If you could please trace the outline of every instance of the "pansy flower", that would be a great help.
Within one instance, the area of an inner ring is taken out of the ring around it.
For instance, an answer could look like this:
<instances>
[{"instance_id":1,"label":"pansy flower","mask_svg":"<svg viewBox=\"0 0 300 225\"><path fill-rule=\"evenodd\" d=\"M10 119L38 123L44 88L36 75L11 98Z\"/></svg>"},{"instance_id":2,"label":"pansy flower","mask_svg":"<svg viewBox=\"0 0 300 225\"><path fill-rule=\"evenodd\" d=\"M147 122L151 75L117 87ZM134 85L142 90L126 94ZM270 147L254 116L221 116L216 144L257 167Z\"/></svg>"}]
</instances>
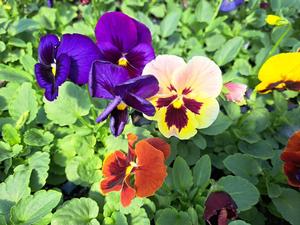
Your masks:
<instances>
[{"instance_id":1,"label":"pansy flower","mask_svg":"<svg viewBox=\"0 0 300 225\"><path fill-rule=\"evenodd\" d=\"M236 8L244 3L244 0L223 0L220 7L220 11L223 12L229 12L235 10Z\"/></svg>"},{"instance_id":2,"label":"pansy flower","mask_svg":"<svg viewBox=\"0 0 300 225\"><path fill-rule=\"evenodd\" d=\"M282 53L271 57L264 63L259 72L258 77L261 83L256 86L256 90L261 93L268 93L273 90L277 90L281 91L286 90L300 91L300 52L295 52L293 53Z\"/></svg>"},{"instance_id":3,"label":"pansy flower","mask_svg":"<svg viewBox=\"0 0 300 225\"><path fill-rule=\"evenodd\" d=\"M209 225L228 225L228 220L231 220L237 218L237 205L228 193L221 191L219 192L214 192L209 195L205 203L204 219L208 222Z\"/></svg>"},{"instance_id":4,"label":"pansy flower","mask_svg":"<svg viewBox=\"0 0 300 225\"><path fill-rule=\"evenodd\" d=\"M40 87L45 89L45 96L47 100L52 101L58 96L58 89L61 84L65 82L68 78L76 84L84 84L88 82L89 72L92 62L99 57L100 53L97 47L90 38L80 34L64 34L60 41L56 35L49 34L42 37L38 49L39 64L38 62L35 66L35 73L37 81Z\"/></svg>"},{"instance_id":5,"label":"pansy flower","mask_svg":"<svg viewBox=\"0 0 300 225\"><path fill-rule=\"evenodd\" d=\"M297 131L297 132L293 134L291 138L290 138L286 147L282 153L281 158L284 162L284 171L287 177L288 177L288 181L289 185L300 188L300 131Z\"/></svg>"},{"instance_id":6,"label":"pansy flower","mask_svg":"<svg viewBox=\"0 0 300 225\"><path fill-rule=\"evenodd\" d=\"M150 31L145 25L120 12L108 12L101 16L95 28L95 34L98 46L101 52L101 57L99 58L103 61L108 61L125 68L129 71L130 77L140 76L145 65L150 61L156 57L152 45L152 39Z\"/></svg>"},{"instance_id":7,"label":"pansy flower","mask_svg":"<svg viewBox=\"0 0 300 225\"><path fill-rule=\"evenodd\" d=\"M107 107L96 120L98 122L104 121L110 114L110 128L113 135L117 136L121 134L128 119L128 106L129 106L149 116L153 116L155 112L155 108L147 99L154 95L158 92L158 81L154 76L150 75L141 76L130 79L130 75L126 69L117 65L112 64L108 62L95 61L92 66L89 81L89 86L90 94L95 97L111 100L110 104Z\"/></svg>"},{"instance_id":8,"label":"pansy flower","mask_svg":"<svg viewBox=\"0 0 300 225\"><path fill-rule=\"evenodd\" d=\"M197 133L197 129L209 127L215 120L219 112L219 105L216 98L220 93L222 88L222 78L221 71L215 63L206 57L198 56L194 57L187 63L180 57L169 55L161 55L154 60L147 64L143 72L145 74L152 74L159 80L159 92L153 97L150 100L156 108L156 112L154 116L149 119L158 121L158 128L165 137L176 136L181 139L187 139L193 136Z\"/></svg>"},{"instance_id":9,"label":"pansy flower","mask_svg":"<svg viewBox=\"0 0 300 225\"><path fill-rule=\"evenodd\" d=\"M167 174L166 170L165 161L168 157L170 153L170 146L166 142L159 138L150 138L142 140L136 143L138 137L133 134L128 134L128 141L129 147L127 155L120 151L116 151L108 155L103 162L103 170L102 170L104 178L100 184L100 189L103 194L106 194L113 191L121 191L121 202L124 207L129 206L134 196L143 197L148 197L153 195L162 185Z\"/></svg>"},{"instance_id":10,"label":"pansy flower","mask_svg":"<svg viewBox=\"0 0 300 225\"><path fill-rule=\"evenodd\" d=\"M225 94L226 99L229 101L231 101L236 103L239 105L243 105L246 103L244 97L245 94L247 89L247 85L239 83L229 82L225 84L224 85L227 90L229 92Z\"/></svg>"}]
</instances>

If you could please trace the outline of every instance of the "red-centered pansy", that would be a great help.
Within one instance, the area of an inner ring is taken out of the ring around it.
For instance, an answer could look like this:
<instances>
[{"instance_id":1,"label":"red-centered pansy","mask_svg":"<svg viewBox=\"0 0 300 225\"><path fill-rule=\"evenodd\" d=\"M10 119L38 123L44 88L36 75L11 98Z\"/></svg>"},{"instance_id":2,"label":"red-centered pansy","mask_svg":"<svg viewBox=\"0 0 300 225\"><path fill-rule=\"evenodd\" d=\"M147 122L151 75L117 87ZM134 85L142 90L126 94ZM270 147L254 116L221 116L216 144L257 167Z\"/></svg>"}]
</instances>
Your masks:
<instances>
[{"instance_id":1,"label":"red-centered pansy","mask_svg":"<svg viewBox=\"0 0 300 225\"><path fill-rule=\"evenodd\" d=\"M103 164L103 174L104 178L100 184L100 189L104 195L113 191L121 191L121 202L124 207L128 206L135 197L135 196L142 197L148 197L153 195L162 185L167 174L166 170L165 161L168 157L170 153L170 145L160 138L148 138L137 142L138 138L135 134L128 134L128 143L129 147L127 155L120 151L115 151L106 157Z\"/></svg>"},{"instance_id":2,"label":"red-centered pansy","mask_svg":"<svg viewBox=\"0 0 300 225\"><path fill-rule=\"evenodd\" d=\"M281 158L284 162L284 172L288 179L288 181L289 185L300 188L300 131L296 131L290 138L286 147L282 153Z\"/></svg>"}]
</instances>

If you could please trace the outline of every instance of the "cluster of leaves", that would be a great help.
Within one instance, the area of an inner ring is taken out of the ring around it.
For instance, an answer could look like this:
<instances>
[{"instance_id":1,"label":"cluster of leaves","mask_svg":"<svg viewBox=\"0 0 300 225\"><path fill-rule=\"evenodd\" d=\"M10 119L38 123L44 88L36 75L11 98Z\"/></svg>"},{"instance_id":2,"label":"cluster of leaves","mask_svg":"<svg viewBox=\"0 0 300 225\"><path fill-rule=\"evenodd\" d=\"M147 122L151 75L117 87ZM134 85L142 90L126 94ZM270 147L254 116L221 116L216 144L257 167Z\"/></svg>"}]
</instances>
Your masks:
<instances>
[{"instance_id":1,"label":"cluster of leaves","mask_svg":"<svg viewBox=\"0 0 300 225\"><path fill-rule=\"evenodd\" d=\"M212 126L202 130L191 140L181 141L175 138L168 140L172 147L172 154L168 161L168 176L163 186L152 199L135 199L129 208L123 208L120 204L118 192L104 197L98 192L103 158L108 152L120 149L127 151L126 133L132 132L142 137L160 136L153 123L142 125L145 121L132 113L136 126L128 124L123 135L116 139L110 134L106 123L96 124L95 119L106 103L96 99L90 99L86 87L79 87L70 82L64 83L60 90L58 99L51 103L43 100L43 94L36 84L33 69L37 59L37 48L41 35L48 33L81 33L94 38L93 29L100 15L106 11L120 10L146 24L151 30L157 54L176 54L188 59L195 55L205 55L215 60L224 73L224 82L233 80L247 84L250 91L257 83L257 71L266 58L274 44L285 31L285 27L271 28L264 23L265 15L269 13L285 16L293 26L276 51L295 51L300 47L299 32L300 20L297 16L300 10L300 0L271 0L269 9L260 9L260 0L249 0L235 12L216 15L217 1L199 0L168 1L128 0L121 1L94 0L91 4L83 6L77 1L55 1L55 8L48 8L45 1L24 0L20 5L17 0L0 1L0 108L0 224L33 225L61 224L92 225L102 224L127 225L150 225L152 220L157 224L192 225L205 224L202 218L206 196L212 191L223 190L229 193L237 203L240 219L229 224L234 225L253 224L258 225L271 224L274 219L294 225L300 224L300 215L295 209L300 208L300 193L286 185L279 156L289 136L300 127L299 117L300 113L298 93L289 91L282 93L276 92L264 96L248 93L247 105L240 107L235 104L219 99L222 111Z\"/></svg>"}]
</instances>

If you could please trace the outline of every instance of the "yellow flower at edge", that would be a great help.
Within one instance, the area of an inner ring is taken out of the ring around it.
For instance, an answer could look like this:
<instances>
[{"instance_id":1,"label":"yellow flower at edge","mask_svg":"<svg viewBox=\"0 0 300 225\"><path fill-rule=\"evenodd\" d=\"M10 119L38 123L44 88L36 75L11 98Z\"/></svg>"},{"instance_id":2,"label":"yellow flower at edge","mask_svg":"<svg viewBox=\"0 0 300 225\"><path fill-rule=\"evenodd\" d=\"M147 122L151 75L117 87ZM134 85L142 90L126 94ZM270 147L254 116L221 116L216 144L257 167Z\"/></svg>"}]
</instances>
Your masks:
<instances>
[{"instance_id":1,"label":"yellow flower at edge","mask_svg":"<svg viewBox=\"0 0 300 225\"><path fill-rule=\"evenodd\" d=\"M267 24L275 26L281 26L289 24L289 21L284 18L283 18L279 16L273 15L268 15L265 20Z\"/></svg>"},{"instance_id":2,"label":"yellow flower at edge","mask_svg":"<svg viewBox=\"0 0 300 225\"><path fill-rule=\"evenodd\" d=\"M294 52L292 53L282 53L271 57L264 63L259 72L258 77L261 83L256 86L256 90L262 94L267 93L273 90L277 90L281 91L286 90L300 91L300 52Z\"/></svg>"},{"instance_id":3,"label":"yellow flower at edge","mask_svg":"<svg viewBox=\"0 0 300 225\"><path fill-rule=\"evenodd\" d=\"M147 64L143 72L144 75L151 74L155 76L159 82L159 92L149 100L156 108L155 116L146 118L157 121L160 132L166 137L176 136L180 139L188 139L196 135L198 129L205 128L211 125L217 118L219 111L219 105L216 99L220 93L222 88L222 74L220 69L213 61L206 57L200 56L195 56L187 63L180 57L172 55L160 55L154 60Z\"/></svg>"}]
</instances>

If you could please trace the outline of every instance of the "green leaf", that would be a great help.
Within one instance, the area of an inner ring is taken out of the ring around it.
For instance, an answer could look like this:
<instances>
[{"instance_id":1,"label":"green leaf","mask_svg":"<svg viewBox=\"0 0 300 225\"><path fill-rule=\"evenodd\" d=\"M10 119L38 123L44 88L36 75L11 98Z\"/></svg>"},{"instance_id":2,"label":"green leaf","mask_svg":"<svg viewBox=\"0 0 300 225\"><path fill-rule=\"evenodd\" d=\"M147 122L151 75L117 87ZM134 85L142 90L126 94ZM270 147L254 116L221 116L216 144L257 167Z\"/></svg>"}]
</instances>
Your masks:
<instances>
[{"instance_id":1,"label":"green leaf","mask_svg":"<svg viewBox=\"0 0 300 225\"><path fill-rule=\"evenodd\" d=\"M144 208L140 208L134 211L129 215L128 224L129 225L150 225L150 221Z\"/></svg>"},{"instance_id":2,"label":"green leaf","mask_svg":"<svg viewBox=\"0 0 300 225\"><path fill-rule=\"evenodd\" d=\"M262 140L260 141L256 142L258 143L249 144L245 142L239 142L238 145L239 148L242 152L252 156L256 158L263 159L269 159L273 157L274 153L272 146L267 140Z\"/></svg>"},{"instance_id":3,"label":"green leaf","mask_svg":"<svg viewBox=\"0 0 300 225\"><path fill-rule=\"evenodd\" d=\"M205 189L209 182L211 174L211 161L209 156L208 155L204 155L198 160L194 168L193 167L193 172L194 184L198 187L202 189Z\"/></svg>"},{"instance_id":4,"label":"green leaf","mask_svg":"<svg viewBox=\"0 0 300 225\"><path fill-rule=\"evenodd\" d=\"M210 127L203 129L200 130L201 133L208 135L215 135L220 134L227 130L231 125L232 124L232 120L227 116L220 112L217 118Z\"/></svg>"},{"instance_id":5,"label":"green leaf","mask_svg":"<svg viewBox=\"0 0 300 225\"><path fill-rule=\"evenodd\" d=\"M97 215L98 217L99 208L97 204L94 200L87 198L82 198L78 199L74 198L74 199L68 201L64 203L64 205L55 212L51 221L51 225L63 225L61 224L68 225L100 225L100 224L96 219Z\"/></svg>"},{"instance_id":6,"label":"green leaf","mask_svg":"<svg viewBox=\"0 0 300 225\"><path fill-rule=\"evenodd\" d=\"M106 224L117 225L128 225L126 216L119 212L113 212L112 216L110 217L112 218L114 222L112 223L108 223Z\"/></svg>"},{"instance_id":7,"label":"green leaf","mask_svg":"<svg viewBox=\"0 0 300 225\"><path fill-rule=\"evenodd\" d=\"M277 198L273 198L272 200L279 213L282 215L284 219L288 221L293 225L299 225L300 223L300 215L298 210L300 207L300 193L297 191L292 189L282 188L281 189L281 193L279 197Z\"/></svg>"},{"instance_id":8,"label":"green leaf","mask_svg":"<svg viewBox=\"0 0 300 225\"><path fill-rule=\"evenodd\" d=\"M16 93L9 105L9 112L13 119L18 120L24 113L29 112L29 117L27 121L27 124L34 120L37 114L38 110L38 105L36 97L35 92L32 88L31 84L29 83L23 83L16 91Z\"/></svg>"},{"instance_id":9,"label":"green leaf","mask_svg":"<svg viewBox=\"0 0 300 225\"><path fill-rule=\"evenodd\" d=\"M213 16L214 12L213 8L209 2L205 0L201 0L197 5L195 11L195 15L198 21L200 22L204 22L209 23L211 20Z\"/></svg>"},{"instance_id":10,"label":"green leaf","mask_svg":"<svg viewBox=\"0 0 300 225\"><path fill-rule=\"evenodd\" d=\"M38 190L42 188L45 185L48 174L50 160L50 156L49 153L45 152L35 152L34 154L29 157L28 158L27 160L29 165L33 170L31 176L31 180L30 185L33 191L34 190Z\"/></svg>"},{"instance_id":11,"label":"green leaf","mask_svg":"<svg viewBox=\"0 0 300 225\"><path fill-rule=\"evenodd\" d=\"M252 225L250 224L245 222L245 221L240 220L237 220L230 222L229 225Z\"/></svg>"},{"instance_id":12,"label":"green leaf","mask_svg":"<svg viewBox=\"0 0 300 225\"><path fill-rule=\"evenodd\" d=\"M40 25L35 21L31 19L28 19L24 18L19 20L14 22L14 23L10 25L8 29L8 33L12 36L14 36L25 31L32 31L36 30L40 28Z\"/></svg>"},{"instance_id":13,"label":"green leaf","mask_svg":"<svg viewBox=\"0 0 300 225\"><path fill-rule=\"evenodd\" d=\"M28 130L27 130L24 135L24 143L31 146L43 146L48 145L53 141L54 137L54 135L48 131L45 131L41 129L33 128Z\"/></svg>"},{"instance_id":14,"label":"green leaf","mask_svg":"<svg viewBox=\"0 0 300 225\"><path fill-rule=\"evenodd\" d=\"M87 90L83 89L71 82L66 82L59 88L59 96L55 101L51 102L44 99L45 105L45 110L47 117L55 123L61 125L61 126L74 124L80 116L84 116L88 114L91 106L88 95Z\"/></svg>"},{"instance_id":15,"label":"green leaf","mask_svg":"<svg viewBox=\"0 0 300 225\"><path fill-rule=\"evenodd\" d=\"M205 138L199 133L197 133L192 139L193 143L198 147L201 149L205 149L207 147L207 143Z\"/></svg>"},{"instance_id":16,"label":"green leaf","mask_svg":"<svg viewBox=\"0 0 300 225\"><path fill-rule=\"evenodd\" d=\"M55 23L56 17L56 13L57 9L53 8L45 7L41 7L39 10L38 14L33 17L33 19L41 25L41 27L45 28L48 30L53 30L56 28Z\"/></svg>"},{"instance_id":17,"label":"green leaf","mask_svg":"<svg viewBox=\"0 0 300 225\"><path fill-rule=\"evenodd\" d=\"M247 180L243 178L236 176L225 176L227 177L223 177L216 183L224 188L222 189L229 194L230 194L233 199L236 203L239 211L244 211L249 209L258 202L259 198L259 192L256 187Z\"/></svg>"},{"instance_id":18,"label":"green leaf","mask_svg":"<svg viewBox=\"0 0 300 225\"><path fill-rule=\"evenodd\" d=\"M11 147L9 144L4 142L0 141L0 162L13 157L17 155L22 151L23 147L24 146L20 145L17 144Z\"/></svg>"},{"instance_id":19,"label":"green leaf","mask_svg":"<svg viewBox=\"0 0 300 225\"><path fill-rule=\"evenodd\" d=\"M4 214L8 218L11 207L21 199L24 197L28 196L30 194L30 190L29 186L28 188L31 171L29 168L22 165L19 166L14 169L14 174L9 176L5 181L0 184L0 214Z\"/></svg>"},{"instance_id":20,"label":"green leaf","mask_svg":"<svg viewBox=\"0 0 300 225\"><path fill-rule=\"evenodd\" d=\"M174 209L170 209L169 208L165 209L158 211L158 217L155 224L158 225L165 225L169 224L176 225L192 225L190 218L188 213L184 212L178 212Z\"/></svg>"},{"instance_id":21,"label":"green leaf","mask_svg":"<svg viewBox=\"0 0 300 225\"><path fill-rule=\"evenodd\" d=\"M16 128L10 124L5 124L2 128L2 135L4 140L12 146L21 142L21 139L19 134Z\"/></svg>"},{"instance_id":22,"label":"green leaf","mask_svg":"<svg viewBox=\"0 0 300 225\"><path fill-rule=\"evenodd\" d=\"M171 36L176 30L182 13L180 9L176 9L173 11L169 12L165 18L161 21L160 28L161 36L164 38Z\"/></svg>"},{"instance_id":23,"label":"green leaf","mask_svg":"<svg viewBox=\"0 0 300 225\"><path fill-rule=\"evenodd\" d=\"M3 80L8 81L21 83L25 82L29 82L33 81L33 77L31 74L17 68L13 68L6 65L0 64L0 80Z\"/></svg>"},{"instance_id":24,"label":"green leaf","mask_svg":"<svg viewBox=\"0 0 300 225\"><path fill-rule=\"evenodd\" d=\"M52 190L44 191L46 190L42 190L37 192L33 195L28 196L20 200L16 205L12 207L11 212L11 221L12 221L14 225L30 225L38 221L48 214L51 213L52 209L57 206L62 196L60 192Z\"/></svg>"},{"instance_id":25,"label":"green leaf","mask_svg":"<svg viewBox=\"0 0 300 225\"><path fill-rule=\"evenodd\" d=\"M0 41L0 53L5 51L6 47L6 46L4 42Z\"/></svg>"},{"instance_id":26,"label":"green leaf","mask_svg":"<svg viewBox=\"0 0 300 225\"><path fill-rule=\"evenodd\" d=\"M174 187L175 190L182 193L183 192L187 191L192 187L193 183L193 178L191 170L190 170L188 165L184 159L180 157L177 157L174 163L173 167L172 172Z\"/></svg>"},{"instance_id":27,"label":"green leaf","mask_svg":"<svg viewBox=\"0 0 300 225\"><path fill-rule=\"evenodd\" d=\"M25 55L21 57L20 60L21 63L24 69L31 74L34 74L34 66L37 62L36 61L32 56L29 55Z\"/></svg>"},{"instance_id":28,"label":"green leaf","mask_svg":"<svg viewBox=\"0 0 300 225\"><path fill-rule=\"evenodd\" d=\"M226 42L215 54L214 57L214 59L219 66L222 66L230 62L235 59L238 54L244 43L244 42L243 38L239 37L234 37Z\"/></svg>"}]
</instances>

